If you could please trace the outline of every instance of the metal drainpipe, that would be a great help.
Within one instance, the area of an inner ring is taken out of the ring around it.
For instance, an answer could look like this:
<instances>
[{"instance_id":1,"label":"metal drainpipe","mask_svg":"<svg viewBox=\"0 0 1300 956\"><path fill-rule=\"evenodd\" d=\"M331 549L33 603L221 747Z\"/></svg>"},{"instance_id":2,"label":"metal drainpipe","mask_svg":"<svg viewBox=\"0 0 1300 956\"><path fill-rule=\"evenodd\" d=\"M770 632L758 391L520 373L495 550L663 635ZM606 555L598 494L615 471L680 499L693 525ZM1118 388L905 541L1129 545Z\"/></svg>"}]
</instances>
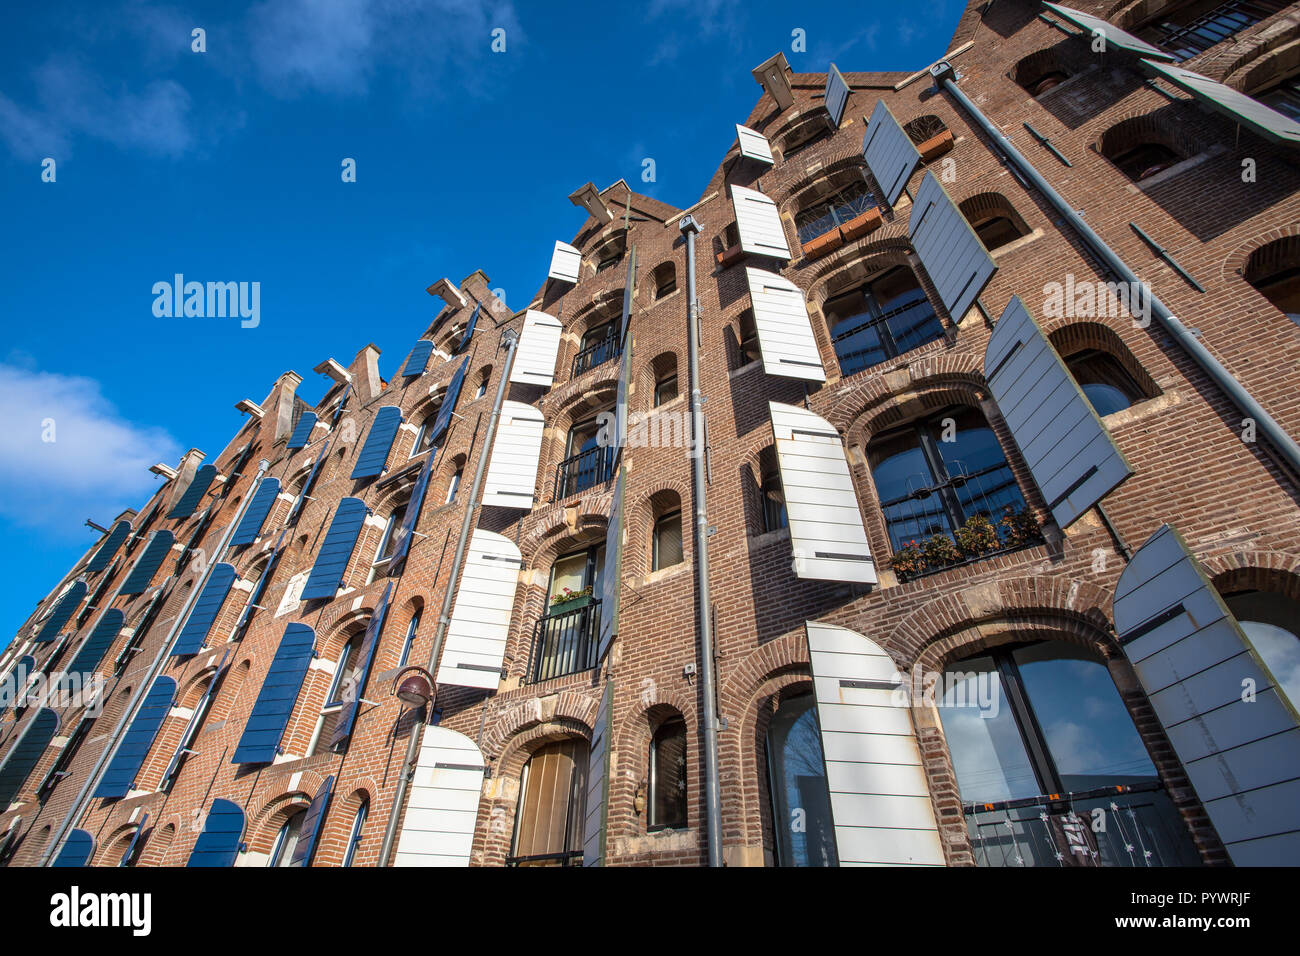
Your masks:
<instances>
[{"instance_id":1,"label":"metal drainpipe","mask_svg":"<svg viewBox=\"0 0 1300 956\"><path fill-rule=\"evenodd\" d=\"M695 554L698 602L698 624L701 664L701 690L703 697L703 724L705 767L706 820L709 866L723 866L719 784L714 653L710 608L707 510L706 506L705 435L699 368L699 306L696 294L695 239L701 228L688 214L681 222L680 228L686 239L689 378L691 401Z\"/></svg>"},{"instance_id":2,"label":"metal drainpipe","mask_svg":"<svg viewBox=\"0 0 1300 956\"><path fill-rule=\"evenodd\" d=\"M949 63L943 61L930 68L932 76L963 108L992 140L1012 165L1038 188L1056 211L1067 220L1085 242L1121 280L1146 289L1152 313L1183 349L1227 395L1245 415L1255 421L1259 430L1296 475L1300 477L1300 447L1237 380L1141 281L1136 274L1083 219L1080 215L1038 172L1010 141L957 86L955 72Z\"/></svg>"},{"instance_id":3,"label":"metal drainpipe","mask_svg":"<svg viewBox=\"0 0 1300 956\"><path fill-rule=\"evenodd\" d=\"M507 353L480 457L475 472L446 589L426 670L431 675L435 675L455 595L455 585L461 569L479 499L482 481L495 440L501 409L515 358L518 336L514 329L507 328L502 335ZM414 772L424 719L417 715L412 724L407 751L391 811L386 826L378 863L382 867L388 867L396 836L398 823L409 782Z\"/></svg>"},{"instance_id":4,"label":"metal drainpipe","mask_svg":"<svg viewBox=\"0 0 1300 956\"><path fill-rule=\"evenodd\" d=\"M175 638L186 621L213 569L224 555L229 540L250 504L270 465L268 459L260 459L256 476L230 524L226 528L213 555L186 599L166 638L161 644L145 678L138 684L120 720L111 733L111 744L100 755L43 853L39 865L47 865L71 824L81 813L89 794L107 765L116 754L121 743L124 729L128 726L148 690L152 685Z\"/></svg>"}]
</instances>

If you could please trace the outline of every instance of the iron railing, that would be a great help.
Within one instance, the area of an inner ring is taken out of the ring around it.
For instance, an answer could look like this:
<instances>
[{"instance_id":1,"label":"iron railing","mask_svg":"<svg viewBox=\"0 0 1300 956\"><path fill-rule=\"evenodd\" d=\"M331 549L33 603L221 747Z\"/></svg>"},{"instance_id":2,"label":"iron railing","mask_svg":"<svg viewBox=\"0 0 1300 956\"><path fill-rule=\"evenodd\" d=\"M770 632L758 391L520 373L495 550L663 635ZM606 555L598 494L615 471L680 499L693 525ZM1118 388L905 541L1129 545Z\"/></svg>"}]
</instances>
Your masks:
<instances>
[{"instance_id":1,"label":"iron railing","mask_svg":"<svg viewBox=\"0 0 1300 956\"><path fill-rule=\"evenodd\" d=\"M528 672L530 684L591 669L596 666L600 625L600 601L594 599L580 607L545 615L536 623L531 658Z\"/></svg>"},{"instance_id":2,"label":"iron railing","mask_svg":"<svg viewBox=\"0 0 1300 956\"><path fill-rule=\"evenodd\" d=\"M825 203L820 203L797 216L796 222L800 243L804 244L845 223L875 208L879 205L872 193L863 186L858 189L851 189Z\"/></svg>"},{"instance_id":3,"label":"iron railing","mask_svg":"<svg viewBox=\"0 0 1300 956\"><path fill-rule=\"evenodd\" d=\"M621 341L618 335L612 333L600 341L584 348L574 356L572 368L572 377L576 377L585 372L601 365L621 355Z\"/></svg>"},{"instance_id":4,"label":"iron railing","mask_svg":"<svg viewBox=\"0 0 1300 956\"><path fill-rule=\"evenodd\" d=\"M1167 21L1158 22L1151 29L1155 42L1180 60L1189 59L1234 36L1243 30L1285 8L1287 4L1286 0L1228 0L1185 25L1180 25Z\"/></svg>"},{"instance_id":5,"label":"iron railing","mask_svg":"<svg viewBox=\"0 0 1300 956\"><path fill-rule=\"evenodd\" d=\"M507 867L532 866L555 866L562 867L581 866L583 859L583 850L573 850L552 853L523 856L513 856L507 857L505 862Z\"/></svg>"},{"instance_id":6,"label":"iron railing","mask_svg":"<svg viewBox=\"0 0 1300 956\"><path fill-rule=\"evenodd\" d=\"M943 327L928 299L921 293L887 311L874 308L836 323L838 330L833 337L833 343L843 376L847 377L942 337Z\"/></svg>"},{"instance_id":7,"label":"iron railing","mask_svg":"<svg viewBox=\"0 0 1300 956\"><path fill-rule=\"evenodd\" d=\"M554 495L554 500L559 500L608 481L612 476L614 455L612 447L601 447L597 446L562 460L557 467Z\"/></svg>"}]
</instances>

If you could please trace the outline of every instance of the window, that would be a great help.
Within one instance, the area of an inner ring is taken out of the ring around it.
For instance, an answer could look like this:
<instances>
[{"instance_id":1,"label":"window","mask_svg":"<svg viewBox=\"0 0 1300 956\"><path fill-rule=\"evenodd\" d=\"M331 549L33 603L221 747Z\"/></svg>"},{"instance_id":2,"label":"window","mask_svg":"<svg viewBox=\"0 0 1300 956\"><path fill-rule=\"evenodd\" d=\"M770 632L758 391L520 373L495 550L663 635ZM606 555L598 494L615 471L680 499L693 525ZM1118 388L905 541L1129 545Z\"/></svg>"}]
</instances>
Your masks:
<instances>
[{"instance_id":1,"label":"window","mask_svg":"<svg viewBox=\"0 0 1300 956\"><path fill-rule=\"evenodd\" d=\"M1189 59L1236 35L1248 27L1285 8L1287 0L1200 0L1200 2L1184 3L1161 15L1137 34L1140 38L1159 46L1180 60Z\"/></svg>"},{"instance_id":2,"label":"window","mask_svg":"<svg viewBox=\"0 0 1300 956\"><path fill-rule=\"evenodd\" d=\"M1030 233L1028 226L1005 197L997 193L982 193L962 201L958 206L989 253Z\"/></svg>"},{"instance_id":3,"label":"window","mask_svg":"<svg viewBox=\"0 0 1300 956\"><path fill-rule=\"evenodd\" d=\"M1288 699L1293 709L1300 709L1300 602L1274 592L1246 591L1226 596L1225 601L1257 653L1277 681L1280 690Z\"/></svg>"},{"instance_id":4,"label":"window","mask_svg":"<svg viewBox=\"0 0 1300 956\"><path fill-rule=\"evenodd\" d=\"M364 634L359 633L346 642L342 650L333 675L331 685L307 751L308 756L321 752L327 747L344 704L354 699L362 689L356 685L360 662L359 653Z\"/></svg>"},{"instance_id":5,"label":"window","mask_svg":"<svg viewBox=\"0 0 1300 956\"><path fill-rule=\"evenodd\" d=\"M596 272L600 273L618 264L623 258L626 247L626 235L621 233L597 250L595 254L596 262Z\"/></svg>"},{"instance_id":6,"label":"window","mask_svg":"<svg viewBox=\"0 0 1300 956\"><path fill-rule=\"evenodd\" d=\"M146 843L145 836L137 831L125 840L125 847L117 865L119 867L135 867L139 861Z\"/></svg>"},{"instance_id":7,"label":"window","mask_svg":"<svg viewBox=\"0 0 1300 956\"><path fill-rule=\"evenodd\" d=\"M1067 367L1092 405L1098 416L1105 416L1129 407L1147 397L1141 388L1112 355L1098 350L1088 349L1071 355L1065 359Z\"/></svg>"},{"instance_id":8,"label":"window","mask_svg":"<svg viewBox=\"0 0 1300 956\"><path fill-rule=\"evenodd\" d=\"M398 665L398 667L402 667L407 664L414 642L417 636L421 614L419 608L412 614L403 643Z\"/></svg>"},{"instance_id":9,"label":"window","mask_svg":"<svg viewBox=\"0 0 1300 956\"><path fill-rule=\"evenodd\" d=\"M653 273L653 278L655 289L655 299L661 299L676 291L676 283L675 266L672 261L662 263L656 267Z\"/></svg>"},{"instance_id":10,"label":"window","mask_svg":"<svg viewBox=\"0 0 1300 956\"><path fill-rule=\"evenodd\" d=\"M439 400L423 418L417 432L415 440L412 446L411 457L413 458L435 447L433 440L433 427L437 419L441 404Z\"/></svg>"},{"instance_id":11,"label":"window","mask_svg":"<svg viewBox=\"0 0 1300 956\"><path fill-rule=\"evenodd\" d=\"M820 731L813 694L806 693L782 701L771 721L766 736L766 758L775 837L775 855L778 866L824 867L838 865Z\"/></svg>"},{"instance_id":12,"label":"window","mask_svg":"<svg viewBox=\"0 0 1300 956\"><path fill-rule=\"evenodd\" d=\"M655 521L653 532L652 569L656 571L679 564L684 560L682 532L682 512L678 509L664 514Z\"/></svg>"},{"instance_id":13,"label":"window","mask_svg":"<svg viewBox=\"0 0 1300 956\"><path fill-rule=\"evenodd\" d=\"M871 210L879 205L866 183L855 173L855 178L828 197L820 199L801 209L795 216L795 223L801 244L806 243Z\"/></svg>"},{"instance_id":14,"label":"window","mask_svg":"<svg viewBox=\"0 0 1300 956\"><path fill-rule=\"evenodd\" d=\"M659 407L675 399L678 395L677 359L675 353L663 353L654 360L651 367L655 380L653 401L654 407Z\"/></svg>"},{"instance_id":15,"label":"window","mask_svg":"<svg viewBox=\"0 0 1300 956\"><path fill-rule=\"evenodd\" d=\"M761 359L761 351L753 309L745 309L738 318L739 340L739 367Z\"/></svg>"},{"instance_id":16,"label":"window","mask_svg":"<svg viewBox=\"0 0 1300 956\"><path fill-rule=\"evenodd\" d=\"M387 573L387 569L397 545L397 532L405 518L407 507L405 503L394 508L387 519L367 581L367 585Z\"/></svg>"},{"instance_id":17,"label":"window","mask_svg":"<svg viewBox=\"0 0 1300 956\"><path fill-rule=\"evenodd\" d=\"M596 546L558 558L552 566L547 594L547 612L537 623L529 675L532 683L586 670L594 666L599 632L599 602L596 598L601 589L604 557L604 542Z\"/></svg>"},{"instance_id":18,"label":"window","mask_svg":"<svg viewBox=\"0 0 1300 956\"><path fill-rule=\"evenodd\" d=\"M687 744L685 720L679 716L664 720L653 734L650 745L649 774L648 829L652 831L671 829L684 829L687 825L687 769L686 764Z\"/></svg>"},{"instance_id":19,"label":"window","mask_svg":"<svg viewBox=\"0 0 1300 956\"><path fill-rule=\"evenodd\" d=\"M462 477L463 473L463 468L458 468L452 475L449 481L447 493L444 503L450 503L455 500Z\"/></svg>"},{"instance_id":20,"label":"window","mask_svg":"<svg viewBox=\"0 0 1300 956\"><path fill-rule=\"evenodd\" d=\"M1190 154L1180 144L1183 135L1165 112L1131 117L1116 124L1103 133L1098 144L1099 152L1134 182L1141 182L1179 163ZM1197 147L1189 146L1192 151Z\"/></svg>"},{"instance_id":21,"label":"window","mask_svg":"<svg viewBox=\"0 0 1300 956\"><path fill-rule=\"evenodd\" d=\"M506 864L516 866L558 866L581 865L586 782L587 744L579 740L565 740L545 745L533 754L524 768L520 782L520 793L511 852Z\"/></svg>"},{"instance_id":22,"label":"window","mask_svg":"<svg viewBox=\"0 0 1300 956\"><path fill-rule=\"evenodd\" d=\"M903 128L911 142L918 147L948 131L947 125L937 116L930 113L917 117L904 124Z\"/></svg>"},{"instance_id":23,"label":"window","mask_svg":"<svg viewBox=\"0 0 1300 956\"><path fill-rule=\"evenodd\" d=\"M93 718L82 719L64 744L51 768L37 788L38 802L44 803L58 784L68 773L68 769L95 722Z\"/></svg>"},{"instance_id":24,"label":"window","mask_svg":"<svg viewBox=\"0 0 1300 956\"><path fill-rule=\"evenodd\" d=\"M1072 68L1063 62L1060 50L1056 47L1037 51L1021 59L1013 69L1011 75L1015 82L1033 97L1037 97L1061 84L1073 74Z\"/></svg>"},{"instance_id":25,"label":"window","mask_svg":"<svg viewBox=\"0 0 1300 956\"><path fill-rule=\"evenodd\" d=\"M573 426L568 435L565 458L557 468L556 498L560 499L606 482L612 477L613 448L601 445L599 438L601 431L598 419L593 418Z\"/></svg>"},{"instance_id":26,"label":"window","mask_svg":"<svg viewBox=\"0 0 1300 956\"><path fill-rule=\"evenodd\" d=\"M1255 250L1249 257L1244 273L1245 279L1277 308L1295 322L1300 325L1300 236L1289 236L1269 243Z\"/></svg>"},{"instance_id":27,"label":"window","mask_svg":"<svg viewBox=\"0 0 1300 956\"><path fill-rule=\"evenodd\" d=\"M965 406L954 406L918 422L872 440L868 446L867 457L893 549L896 553L910 542L920 545L933 535L951 536L975 515L983 516L996 526L1007 509L1018 513L1026 504L992 428L977 409Z\"/></svg>"},{"instance_id":28,"label":"window","mask_svg":"<svg viewBox=\"0 0 1300 956\"><path fill-rule=\"evenodd\" d=\"M842 374L848 376L943 337L943 326L911 270L905 266L897 266L853 289L828 299L824 308Z\"/></svg>"},{"instance_id":29,"label":"window","mask_svg":"<svg viewBox=\"0 0 1300 956\"><path fill-rule=\"evenodd\" d=\"M770 446L762 451L759 456L760 476L759 488L762 510L762 530L767 533L789 527L778 461L774 449Z\"/></svg>"},{"instance_id":30,"label":"window","mask_svg":"<svg viewBox=\"0 0 1300 956\"><path fill-rule=\"evenodd\" d=\"M1139 182L1167 169L1181 160L1178 154L1165 145L1157 143L1143 143L1110 157L1111 161L1133 181Z\"/></svg>"},{"instance_id":31,"label":"window","mask_svg":"<svg viewBox=\"0 0 1300 956\"><path fill-rule=\"evenodd\" d=\"M351 828L343 862L343 867L351 867L354 862L357 850L361 841L365 822L368 815L368 801L363 800L357 810Z\"/></svg>"},{"instance_id":32,"label":"window","mask_svg":"<svg viewBox=\"0 0 1300 956\"><path fill-rule=\"evenodd\" d=\"M1060 641L1008 644L952 665L945 671L939 709L978 865L1079 865L1188 865L1198 861L1183 823L1160 786L1154 766L1104 663L1082 646ZM1134 792L1118 794L1116 786L1132 787ZM1050 795L1070 794L1068 801Z\"/></svg>"},{"instance_id":33,"label":"window","mask_svg":"<svg viewBox=\"0 0 1300 956\"><path fill-rule=\"evenodd\" d=\"M279 831L274 842L268 862L268 867L289 867L301 835L301 830L306 814L304 810L298 810L286 819Z\"/></svg>"},{"instance_id":34,"label":"window","mask_svg":"<svg viewBox=\"0 0 1300 956\"><path fill-rule=\"evenodd\" d=\"M797 125L785 135L782 141L783 159L788 159L804 149L829 137L833 130L829 114L818 113Z\"/></svg>"},{"instance_id":35,"label":"window","mask_svg":"<svg viewBox=\"0 0 1300 956\"><path fill-rule=\"evenodd\" d=\"M1300 73L1285 79L1274 86L1255 95L1257 100L1285 116L1294 120L1300 121Z\"/></svg>"},{"instance_id":36,"label":"window","mask_svg":"<svg viewBox=\"0 0 1300 956\"><path fill-rule=\"evenodd\" d=\"M575 377L589 370L597 367L621 355L621 342L619 337L621 318L617 321L605 322L588 330L581 339L579 351L574 358L572 375Z\"/></svg>"},{"instance_id":37,"label":"window","mask_svg":"<svg viewBox=\"0 0 1300 956\"><path fill-rule=\"evenodd\" d=\"M191 748L199 734L210 710L215 694L211 684L218 678L215 671L209 678L202 691L196 707L187 724L178 745L177 756L160 785L160 790L168 791L177 778L192 752Z\"/></svg>"}]
</instances>

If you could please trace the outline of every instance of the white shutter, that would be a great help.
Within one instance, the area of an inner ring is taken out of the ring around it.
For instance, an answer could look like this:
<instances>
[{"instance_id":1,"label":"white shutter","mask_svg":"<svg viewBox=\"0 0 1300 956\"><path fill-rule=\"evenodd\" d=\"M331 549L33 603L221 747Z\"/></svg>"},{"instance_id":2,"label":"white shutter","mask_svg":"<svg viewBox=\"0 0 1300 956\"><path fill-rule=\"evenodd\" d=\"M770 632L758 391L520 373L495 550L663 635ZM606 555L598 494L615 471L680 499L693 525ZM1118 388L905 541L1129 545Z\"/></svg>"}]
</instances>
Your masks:
<instances>
[{"instance_id":1,"label":"white shutter","mask_svg":"<svg viewBox=\"0 0 1300 956\"><path fill-rule=\"evenodd\" d=\"M510 379L514 383L538 385L549 387L553 384L554 373L562 332L562 322L546 313L530 309L526 311L525 319Z\"/></svg>"},{"instance_id":2,"label":"white shutter","mask_svg":"<svg viewBox=\"0 0 1300 956\"><path fill-rule=\"evenodd\" d=\"M556 241L549 271L547 277L559 280L574 283L578 281L581 263L581 251L561 241Z\"/></svg>"},{"instance_id":3,"label":"white shutter","mask_svg":"<svg viewBox=\"0 0 1300 956\"><path fill-rule=\"evenodd\" d=\"M505 536L479 528L472 533L435 683L494 690L498 687L522 560L520 550Z\"/></svg>"},{"instance_id":4,"label":"white shutter","mask_svg":"<svg viewBox=\"0 0 1300 956\"><path fill-rule=\"evenodd\" d=\"M601 605L597 662L603 661L611 643L618 631L618 618L622 576L622 555L624 534L623 521L623 504L625 481L625 470L620 466L615 485L614 494L606 537L604 563L601 582Z\"/></svg>"},{"instance_id":5,"label":"white shutter","mask_svg":"<svg viewBox=\"0 0 1300 956\"><path fill-rule=\"evenodd\" d=\"M583 837L583 867L604 865L607 815L608 784L610 777L612 696L614 688L614 681L607 681L595 721L590 748L586 778L586 795Z\"/></svg>"},{"instance_id":6,"label":"white shutter","mask_svg":"<svg viewBox=\"0 0 1300 956\"><path fill-rule=\"evenodd\" d=\"M774 159L768 139L758 132L736 123L737 138L739 143L740 155L767 164L774 164Z\"/></svg>"},{"instance_id":7,"label":"white shutter","mask_svg":"<svg viewBox=\"0 0 1300 956\"><path fill-rule=\"evenodd\" d=\"M481 752L470 738L444 727L431 725L424 730L409 791L409 797L393 864L399 867L468 866L480 799L485 766Z\"/></svg>"},{"instance_id":8,"label":"white shutter","mask_svg":"<svg viewBox=\"0 0 1300 956\"><path fill-rule=\"evenodd\" d=\"M1176 531L1165 524L1138 550L1120 576L1114 596L1114 622L1119 639L1195 791L1236 866L1294 863L1300 853L1300 724L1274 679ZM1244 699L1247 686L1254 689L1254 699Z\"/></svg>"},{"instance_id":9,"label":"white shutter","mask_svg":"<svg viewBox=\"0 0 1300 956\"><path fill-rule=\"evenodd\" d=\"M804 408L769 402L773 430L794 555L796 576L803 578L876 584L878 580L841 439L831 424Z\"/></svg>"},{"instance_id":10,"label":"white shutter","mask_svg":"<svg viewBox=\"0 0 1300 956\"><path fill-rule=\"evenodd\" d=\"M791 255L775 201L760 192L732 185L732 199L742 250L746 253L754 253L788 260Z\"/></svg>"},{"instance_id":11,"label":"white shutter","mask_svg":"<svg viewBox=\"0 0 1300 956\"><path fill-rule=\"evenodd\" d=\"M992 331L984 360L985 379L1057 523L1064 529L1132 474L1132 470L1065 364L1017 295L1011 300Z\"/></svg>"},{"instance_id":12,"label":"white shutter","mask_svg":"<svg viewBox=\"0 0 1300 956\"><path fill-rule=\"evenodd\" d=\"M836 66L832 62L828 70L824 101L833 123L837 129L840 125L849 93L849 86Z\"/></svg>"},{"instance_id":13,"label":"white shutter","mask_svg":"<svg viewBox=\"0 0 1300 956\"><path fill-rule=\"evenodd\" d=\"M531 510L540 458L545 418L539 410L519 402L504 401L486 476L482 504L502 507Z\"/></svg>"},{"instance_id":14,"label":"white shutter","mask_svg":"<svg viewBox=\"0 0 1300 956\"><path fill-rule=\"evenodd\" d=\"M945 861L920 752L909 711L899 690L904 682L889 655L869 638L844 628L808 621L806 626L839 865L945 865Z\"/></svg>"},{"instance_id":15,"label":"white shutter","mask_svg":"<svg viewBox=\"0 0 1300 956\"><path fill-rule=\"evenodd\" d=\"M746 272L752 301L754 317L766 374L820 382L826 379L802 290L792 282L774 273L747 266Z\"/></svg>"}]
</instances>

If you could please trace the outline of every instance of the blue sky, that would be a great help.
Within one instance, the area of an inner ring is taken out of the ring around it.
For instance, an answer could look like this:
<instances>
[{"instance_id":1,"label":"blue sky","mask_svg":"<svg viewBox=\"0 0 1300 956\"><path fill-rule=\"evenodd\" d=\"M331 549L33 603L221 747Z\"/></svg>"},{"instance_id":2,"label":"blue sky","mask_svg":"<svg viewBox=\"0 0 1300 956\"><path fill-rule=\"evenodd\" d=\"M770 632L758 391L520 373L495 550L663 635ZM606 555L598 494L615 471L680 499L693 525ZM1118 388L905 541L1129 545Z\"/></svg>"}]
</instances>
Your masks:
<instances>
[{"instance_id":1,"label":"blue sky","mask_svg":"<svg viewBox=\"0 0 1300 956\"><path fill-rule=\"evenodd\" d=\"M963 7L961 0L928 0L924 10L894 2L767 2L763 0L657 0L628 4L504 3L473 0L281 0L256 4L105 2L10 5L0 43L0 225L4 251L0 303L6 333L0 346L0 595L0 644L95 538L84 519L106 524L125 507L140 507L158 480L146 468L197 446L214 458L243 422L234 402L263 399L279 373L293 368L306 379L298 394L315 402L327 381L310 370L327 356L346 363L369 341L381 348L380 373L389 378L438 307L423 289L440 276L458 280L482 267L513 309L524 305L543 279L554 239L570 239L584 219L566 196L588 179L602 188L623 177L639 191L680 207L696 201L760 92L749 70L780 49L796 71L919 69L943 54ZM260 325L243 329L236 318L155 318L151 287L177 273L194 280L261 282ZM357 182L340 181L343 158L356 160ZM192 52L191 30L206 30L206 53ZM640 181L645 157L655 159L656 182ZM805 30L807 53L791 50L793 30ZM44 158L55 159L55 182L41 182ZM505 53L490 50L496 28L505 30Z\"/></svg>"}]
</instances>

